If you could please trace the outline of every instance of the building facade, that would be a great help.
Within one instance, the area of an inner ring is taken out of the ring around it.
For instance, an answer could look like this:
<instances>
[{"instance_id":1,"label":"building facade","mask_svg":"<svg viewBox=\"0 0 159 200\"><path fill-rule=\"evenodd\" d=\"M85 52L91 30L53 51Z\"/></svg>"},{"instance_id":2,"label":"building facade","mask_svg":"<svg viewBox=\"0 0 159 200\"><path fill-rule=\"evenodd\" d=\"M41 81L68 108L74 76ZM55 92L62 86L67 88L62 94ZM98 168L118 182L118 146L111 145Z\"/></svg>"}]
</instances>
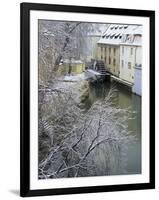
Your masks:
<instances>
[{"instance_id":1,"label":"building facade","mask_svg":"<svg viewBox=\"0 0 159 200\"><path fill-rule=\"evenodd\" d=\"M126 82L127 82L132 85L132 87L136 84L135 81L138 81L138 85L139 83L139 78L141 80L140 74L141 76L142 65L142 26L136 25L127 25L115 24L111 24L103 34L98 42L97 55L98 60L102 60L105 64L106 69L112 74L117 77ZM135 79L135 73L138 73L138 77L136 74L137 79ZM140 69L140 73L139 74L138 69ZM136 86L132 89L135 90ZM140 86L141 88L141 83Z\"/></svg>"},{"instance_id":2,"label":"building facade","mask_svg":"<svg viewBox=\"0 0 159 200\"><path fill-rule=\"evenodd\" d=\"M120 70L120 45L122 37L122 31L124 30L124 26L123 25L113 24L111 26L110 24L98 42L98 59L103 61L104 62L107 69L109 71L113 74L117 76L119 76ZM119 31L120 29L120 33Z\"/></svg>"},{"instance_id":3,"label":"building facade","mask_svg":"<svg viewBox=\"0 0 159 200\"><path fill-rule=\"evenodd\" d=\"M62 64L59 66L58 71L58 75L65 75L69 73L69 70L71 74L80 74L85 71L85 65L81 60L77 60L71 59L71 61L67 59L65 60L64 60Z\"/></svg>"},{"instance_id":4,"label":"building facade","mask_svg":"<svg viewBox=\"0 0 159 200\"><path fill-rule=\"evenodd\" d=\"M102 60L104 63L108 71L109 71L113 74L117 75L117 76L119 75L120 67L120 49L118 45L111 45L99 44L98 42L98 53L97 58L98 60Z\"/></svg>"},{"instance_id":5,"label":"building facade","mask_svg":"<svg viewBox=\"0 0 159 200\"><path fill-rule=\"evenodd\" d=\"M141 96L142 94L142 90L141 86L142 78L141 80L142 74L142 68L140 67L135 67L134 80L134 82L132 90L135 94L137 94Z\"/></svg>"},{"instance_id":6,"label":"building facade","mask_svg":"<svg viewBox=\"0 0 159 200\"><path fill-rule=\"evenodd\" d=\"M128 31L126 31L123 35L123 37L120 44L120 73L119 77L124 80L134 84L135 68L136 67L141 67L142 65L142 27L140 26L131 26Z\"/></svg>"}]
</instances>

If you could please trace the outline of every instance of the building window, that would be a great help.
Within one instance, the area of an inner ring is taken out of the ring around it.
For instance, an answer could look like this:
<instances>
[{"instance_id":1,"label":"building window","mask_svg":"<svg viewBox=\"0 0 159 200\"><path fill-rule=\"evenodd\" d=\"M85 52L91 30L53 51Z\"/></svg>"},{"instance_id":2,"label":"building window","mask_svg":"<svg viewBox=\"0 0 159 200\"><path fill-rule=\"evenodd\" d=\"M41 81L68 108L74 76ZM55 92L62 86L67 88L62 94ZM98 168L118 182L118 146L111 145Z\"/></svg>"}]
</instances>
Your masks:
<instances>
[{"instance_id":1,"label":"building window","mask_svg":"<svg viewBox=\"0 0 159 200\"><path fill-rule=\"evenodd\" d=\"M101 59L103 59L103 47L101 47Z\"/></svg>"},{"instance_id":2,"label":"building window","mask_svg":"<svg viewBox=\"0 0 159 200\"><path fill-rule=\"evenodd\" d=\"M124 55L124 47L122 47L122 55Z\"/></svg>"},{"instance_id":3,"label":"building window","mask_svg":"<svg viewBox=\"0 0 159 200\"><path fill-rule=\"evenodd\" d=\"M111 48L109 48L109 54L111 54Z\"/></svg>"},{"instance_id":4,"label":"building window","mask_svg":"<svg viewBox=\"0 0 159 200\"><path fill-rule=\"evenodd\" d=\"M128 62L128 69L131 69L131 62Z\"/></svg>"},{"instance_id":5,"label":"building window","mask_svg":"<svg viewBox=\"0 0 159 200\"><path fill-rule=\"evenodd\" d=\"M131 50L131 55L133 55L133 48L131 48L131 49L130 52Z\"/></svg>"},{"instance_id":6,"label":"building window","mask_svg":"<svg viewBox=\"0 0 159 200\"><path fill-rule=\"evenodd\" d=\"M111 57L109 55L109 64L111 64Z\"/></svg>"},{"instance_id":7,"label":"building window","mask_svg":"<svg viewBox=\"0 0 159 200\"><path fill-rule=\"evenodd\" d=\"M113 59L113 64L115 67L116 63L116 59Z\"/></svg>"},{"instance_id":8,"label":"building window","mask_svg":"<svg viewBox=\"0 0 159 200\"><path fill-rule=\"evenodd\" d=\"M116 48L114 48L114 56L116 56Z\"/></svg>"},{"instance_id":9,"label":"building window","mask_svg":"<svg viewBox=\"0 0 159 200\"><path fill-rule=\"evenodd\" d=\"M124 66L124 62L123 59L121 63L123 69Z\"/></svg>"},{"instance_id":10,"label":"building window","mask_svg":"<svg viewBox=\"0 0 159 200\"><path fill-rule=\"evenodd\" d=\"M105 56L107 52L107 48L105 46Z\"/></svg>"},{"instance_id":11,"label":"building window","mask_svg":"<svg viewBox=\"0 0 159 200\"><path fill-rule=\"evenodd\" d=\"M124 29L127 29L128 27L128 25L124 25Z\"/></svg>"}]
</instances>

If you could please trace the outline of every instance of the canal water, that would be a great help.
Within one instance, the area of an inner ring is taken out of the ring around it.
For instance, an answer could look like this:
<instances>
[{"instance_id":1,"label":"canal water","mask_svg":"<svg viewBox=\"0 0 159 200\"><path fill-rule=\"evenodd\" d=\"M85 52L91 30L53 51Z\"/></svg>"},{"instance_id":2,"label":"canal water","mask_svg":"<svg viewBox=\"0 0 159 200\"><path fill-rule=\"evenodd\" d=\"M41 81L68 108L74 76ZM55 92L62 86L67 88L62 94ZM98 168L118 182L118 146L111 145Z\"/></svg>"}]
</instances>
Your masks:
<instances>
[{"instance_id":1,"label":"canal water","mask_svg":"<svg viewBox=\"0 0 159 200\"><path fill-rule=\"evenodd\" d=\"M128 131L131 131L131 135L135 135L136 138L134 142L127 147L127 153L126 151L127 161L125 167L125 174L137 174L141 173L141 97L132 93L126 88L118 83L115 84L111 82L103 82L105 83L91 84L89 86L89 96L86 102L85 103L85 108L88 109L94 102L98 100L103 99L108 92L110 88L115 86L115 89L117 89L116 96L113 103L114 105L112 106L115 106L119 108L128 108L128 107L133 111L135 112L134 117L134 118L129 120L128 125ZM103 160L105 157L105 155L100 155L99 162L103 162ZM121 173L119 172L113 172L112 175L119 174Z\"/></svg>"}]
</instances>

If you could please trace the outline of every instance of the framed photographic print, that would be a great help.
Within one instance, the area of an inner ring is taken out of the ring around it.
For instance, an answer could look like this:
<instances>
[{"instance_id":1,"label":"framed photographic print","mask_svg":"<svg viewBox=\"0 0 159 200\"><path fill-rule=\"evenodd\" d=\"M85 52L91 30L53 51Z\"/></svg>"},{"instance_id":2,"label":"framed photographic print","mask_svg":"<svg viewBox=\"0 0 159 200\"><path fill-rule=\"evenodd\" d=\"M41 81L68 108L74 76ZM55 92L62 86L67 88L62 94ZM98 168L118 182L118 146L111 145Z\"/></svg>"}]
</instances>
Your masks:
<instances>
[{"instance_id":1,"label":"framed photographic print","mask_svg":"<svg viewBox=\"0 0 159 200\"><path fill-rule=\"evenodd\" d=\"M102 8L62 5L57 5L22 3L21 8L21 169L20 192L22 197L28 196L98 192L146 189L155 188L155 11L109 8Z\"/></svg>"}]
</instances>

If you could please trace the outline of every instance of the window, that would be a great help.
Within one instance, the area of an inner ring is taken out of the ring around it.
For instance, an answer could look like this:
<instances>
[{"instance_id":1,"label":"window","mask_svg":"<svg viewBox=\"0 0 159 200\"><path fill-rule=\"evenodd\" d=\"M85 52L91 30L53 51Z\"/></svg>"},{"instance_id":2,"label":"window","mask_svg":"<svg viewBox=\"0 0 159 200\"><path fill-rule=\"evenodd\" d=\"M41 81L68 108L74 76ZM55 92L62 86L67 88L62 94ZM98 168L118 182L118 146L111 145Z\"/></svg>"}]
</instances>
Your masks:
<instances>
[{"instance_id":1,"label":"window","mask_svg":"<svg viewBox=\"0 0 159 200\"><path fill-rule=\"evenodd\" d=\"M121 63L123 69L124 66L124 62L123 59Z\"/></svg>"},{"instance_id":2,"label":"window","mask_svg":"<svg viewBox=\"0 0 159 200\"><path fill-rule=\"evenodd\" d=\"M128 25L124 25L124 29L127 29L128 27Z\"/></svg>"},{"instance_id":3,"label":"window","mask_svg":"<svg viewBox=\"0 0 159 200\"><path fill-rule=\"evenodd\" d=\"M116 56L116 48L114 48L114 56Z\"/></svg>"},{"instance_id":4,"label":"window","mask_svg":"<svg viewBox=\"0 0 159 200\"><path fill-rule=\"evenodd\" d=\"M111 57L109 55L109 64L111 64Z\"/></svg>"},{"instance_id":5,"label":"window","mask_svg":"<svg viewBox=\"0 0 159 200\"><path fill-rule=\"evenodd\" d=\"M109 48L109 54L111 54L111 48Z\"/></svg>"},{"instance_id":6,"label":"window","mask_svg":"<svg viewBox=\"0 0 159 200\"><path fill-rule=\"evenodd\" d=\"M120 35L121 34L116 34L114 38L117 39Z\"/></svg>"},{"instance_id":7,"label":"window","mask_svg":"<svg viewBox=\"0 0 159 200\"><path fill-rule=\"evenodd\" d=\"M131 62L128 62L128 69L131 69Z\"/></svg>"},{"instance_id":8,"label":"window","mask_svg":"<svg viewBox=\"0 0 159 200\"><path fill-rule=\"evenodd\" d=\"M113 59L113 64L115 67L116 63L116 59Z\"/></svg>"},{"instance_id":9,"label":"window","mask_svg":"<svg viewBox=\"0 0 159 200\"><path fill-rule=\"evenodd\" d=\"M106 35L107 40L108 39L110 35L109 33L108 35Z\"/></svg>"},{"instance_id":10,"label":"window","mask_svg":"<svg viewBox=\"0 0 159 200\"><path fill-rule=\"evenodd\" d=\"M116 34L114 34L113 33L110 37L112 40L115 35Z\"/></svg>"},{"instance_id":11,"label":"window","mask_svg":"<svg viewBox=\"0 0 159 200\"><path fill-rule=\"evenodd\" d=\"M131 48L131 49L130 52L131 50L131 55L133 55L133 48Z\"/></svg>"},{"instance_id":12,"label":"window","mask_svg":"<svg viewBox=\"0 0 159 200\"><path fill-rule=\"evenodd\" d=\"M101 47L101 59L103 59L103 47Z\"/></svg>"},{"instance_id":13,"label":"window","mask_svg":"<svg viewBox=\"0 0 159 200\"><path fill-rule=\"evenodd\" d=\"M122 47L122 55L124 55L124 47Z\"/></svg>"}]
</instances>

